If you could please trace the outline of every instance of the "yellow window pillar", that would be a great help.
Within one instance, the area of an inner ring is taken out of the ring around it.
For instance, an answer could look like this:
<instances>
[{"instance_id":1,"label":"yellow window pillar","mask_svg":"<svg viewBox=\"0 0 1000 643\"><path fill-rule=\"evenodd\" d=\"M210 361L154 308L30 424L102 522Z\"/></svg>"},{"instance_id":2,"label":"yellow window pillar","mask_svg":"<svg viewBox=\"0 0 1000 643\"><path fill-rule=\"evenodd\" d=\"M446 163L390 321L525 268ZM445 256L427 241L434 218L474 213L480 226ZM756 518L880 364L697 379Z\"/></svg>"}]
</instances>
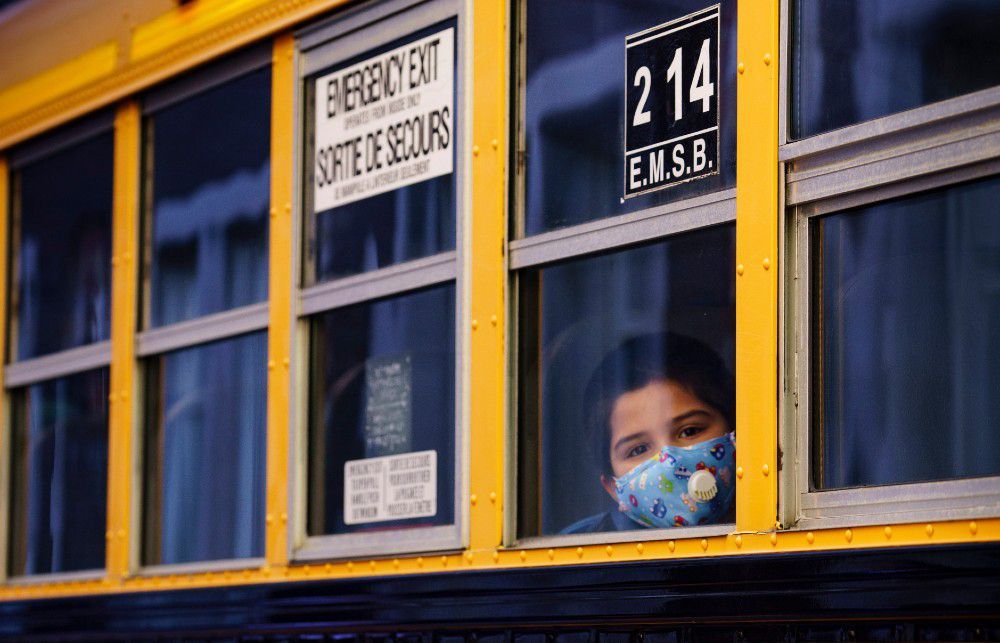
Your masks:
<instances>
[{"instance_id":1,"label":"yellow window pillar","mask_svg":"<svg viewBox=\"0 0 1000 643\"><path fill-rule=\"evenodd\" d=\"M736 368L736 418L738 437L736 518L738 532L773 531L777 512L778 442L778 244L781 216L779 209L778 120L779 98L779 4L778 0L760 0L739 2L737 29L737 113Z\"/></svg>"}]
</instances>

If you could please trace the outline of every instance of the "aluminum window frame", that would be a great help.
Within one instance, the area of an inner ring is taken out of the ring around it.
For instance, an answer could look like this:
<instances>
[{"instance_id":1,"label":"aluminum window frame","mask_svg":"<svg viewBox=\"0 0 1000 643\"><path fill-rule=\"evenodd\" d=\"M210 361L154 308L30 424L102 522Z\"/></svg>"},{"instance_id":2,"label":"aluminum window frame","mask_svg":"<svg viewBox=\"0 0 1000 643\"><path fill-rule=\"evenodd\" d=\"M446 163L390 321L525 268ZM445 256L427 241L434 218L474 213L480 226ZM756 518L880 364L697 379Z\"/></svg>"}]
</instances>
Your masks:
<instances>
[{"instance_id":1,"label":"aluminum window frame","mask_svg":"<svg viewBox=\"0 0 1000 643\"><path fill-rule=\"evenodd\" d=\"M468 487L468 424L465 418L467 369L465 319L468 306L468 223L471 212L469 188L471 178L469 158L466 150L471 132L471 9L468 0L383 0L364 3L330 19L304 28L296 34L295 202L293 206L294 241L292 345L293 353L291 420L292 445L289 466L289 560L296 562L347 559L365 556L461 551L469 542L469 515L465 501ZM377 540L368 533L308 535L309 439L308 391L310 354L309 331L313 318L320 313L447 283L455 285L455 406L453 492L453 524L379 532ZM308 265L305 236L311 234L310 213L305 211L304 156L307 129L304 100L306 83L319 72L378 47L449 19L456 20L455 105L459 126L455 128L455 249L354 275L311 284L302 268Z\"/></svg>"},{"instance_id":2,"label":"aluminum window frame","mask_svg":"<svg viewBox=\"0 0 1000 643\"><path fill-rule=\"evenodd\" d=\"M663 529L638 528L630 531L583 534L518 536L520 474L518 469L520 432L518 391L521 377L519 371L521 330L519 326L520 274L529 269L545 267L568 259L579 259L640 244L656 243L676 235L722 224L734 224L736 220L736 185L709 193L654 206L638 211L607 217L531 235L524 235L526 191L526 58L527 0L512 0L514 28L512 32L512 108L510 168L514 168L509 197L511 217L508 227L510 238L506 245L507 269L510 291L507 314L508 376L506 389L508 428L506 432L507 467L505 473L505 504L510 510L503 512L502 539L505 547L524 550L554 547L564 547L717 536L735 532L735 523Z\"/></svg>"},{"instance_id":3,"label":"aluminum window frame","mask_svg":"<svg viewBox=\"0 0 1000 643\"><path fill-rule=\"evenodd\" d=\"M73 571L10 575L10 530L12 525L11 480L13 453L10 448L10 439L14 430L12 423L12 396L16 390L64 377L102 368L110 369L111 355L111 338L26 359L17 359L17 334L20 328L16 310L9 306L6 313L8 317L7 337L3 338L9 350L3 361L3 386L0 392L0 457L4 461L0 465L0 491L5 499L0 504L1 516L6 520L0 539L0 581L15 585L28 585L95 580L105 577L105 567ZM61 152L78 144L109 133L114 135L114 112L109 110L102 110L81 118L53 132L44 133L12 150L7 171L10 178L26 166ZM15 267L20 255L19 240L9 233L9 279L4 296L10 301L18 285L19 272ZM8 196L9 212L8 229L13 230L19 223L21 208L15 205L15 193L13 188ZM110 441L111 407L107 404L108 425Z\"/></svg>"},{"instance_id":4,"label":"aluminum window frame","mask_svg":"<svg viewBox=\"0 0 1000 643\"><path fill-rule=\"evenodd\" d=\"M783 129L779 157L783 167L784 235L782 339L780 364L784 374L780 401L779 440L786 462L779 475L779 522L787 529L811 529L991 517L1000 516L1000 475L818 491L810 491L813 387L812 300L813 259L808 230L819 216L1000 174L1000 85L788 143ZM783 55L782 96L787 93L787 58ZM787 0L781 12L787 22ZM787 49L787 23L782 44ZM789 109L783 97L781 109Z\"/></svg>"},{"instance_id":5,"label":"aluminum window frame","mask_svg":"<svg viewBox=\"0 0 1000 643\"><path fill-rule=\"evenodd\" d=\"M153 422L162 419L149 417L147 400L148 366L171 352L204 346L210 343L263 332L267 341L270 305L268 295L262 301L159 326L150 326L149 306L151 291L153 209L151 201L152 176L149 171L154 142L149 131L151 119L163 110L272 65L272 41L268 39L150 90L141 96L140 154L139 253L142 258L138 286L137 330L134 337L139 396L133 436L138 460L132 477L131 486L138 512L134 519L139 536L131 540L129 558L136 563L136 575L152 577L175 574L258 569L266 562L265 554L243 558L212 559L179 563L147 563L143 557L147 519L145 502L147 467L145 459L147 438ZM270 101L273 88L269 81L266 91ZM270 139L271 132L269 121L263 130ZM265 542L267 529L263 521L260 526ZM266 364L261 362L260 367L266 378ZM267 478L266 465L260 476ZM265 258L265 270L270 269ZM263 428L266 438L267 424Z\"/></svg>"}]
</instances>

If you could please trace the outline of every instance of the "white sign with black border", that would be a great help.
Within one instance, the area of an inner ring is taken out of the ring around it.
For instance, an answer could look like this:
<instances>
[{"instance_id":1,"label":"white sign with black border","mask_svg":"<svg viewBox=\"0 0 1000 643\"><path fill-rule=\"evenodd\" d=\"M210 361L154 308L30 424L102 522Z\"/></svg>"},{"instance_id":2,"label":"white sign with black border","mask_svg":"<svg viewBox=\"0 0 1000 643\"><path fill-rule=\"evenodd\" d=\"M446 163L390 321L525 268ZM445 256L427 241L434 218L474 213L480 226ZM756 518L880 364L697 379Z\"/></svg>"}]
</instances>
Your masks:
<instances>
[{"instance_id":1,"label":"white sign with black border","mask_svg":"<svg viewBox=\"0 0 1000 643\"><path fill-rule=\"evenodd\" d=\"M314 122L315 155L313 197L314 210L319 212L453 172L455 29L450 27L315 79Z\"/></svg>"},{"instance_id":2,"label":"white sign with black border","mask_svg":"<svg viewBox=\"0 0 1000 643\"><path fill-rule=\"evenodd\" d=\"M624 199L719 173L719 68L720 5L714 6L625 37Z\"/></svg>"}]
</instances>

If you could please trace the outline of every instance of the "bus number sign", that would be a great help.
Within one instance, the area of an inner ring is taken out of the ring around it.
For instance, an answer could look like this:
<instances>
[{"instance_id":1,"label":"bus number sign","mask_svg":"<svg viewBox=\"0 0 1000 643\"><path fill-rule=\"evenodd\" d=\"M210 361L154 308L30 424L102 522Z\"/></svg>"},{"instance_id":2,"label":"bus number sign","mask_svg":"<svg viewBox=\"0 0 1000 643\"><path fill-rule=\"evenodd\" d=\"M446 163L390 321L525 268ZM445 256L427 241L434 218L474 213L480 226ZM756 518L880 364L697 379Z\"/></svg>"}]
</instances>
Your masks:
<instances>
[{"instance_id":1,"label":"bus number sign","mask_svg":"<svg viewBox=\"0 0 1000 643\"><path fill-rule=\"evenodd\" d=\"M625 62L624 192L626 198L715 174L719 172L719 55L720 7L716 5L684 17L626 37Z\"/></svg>"}]
</instances>

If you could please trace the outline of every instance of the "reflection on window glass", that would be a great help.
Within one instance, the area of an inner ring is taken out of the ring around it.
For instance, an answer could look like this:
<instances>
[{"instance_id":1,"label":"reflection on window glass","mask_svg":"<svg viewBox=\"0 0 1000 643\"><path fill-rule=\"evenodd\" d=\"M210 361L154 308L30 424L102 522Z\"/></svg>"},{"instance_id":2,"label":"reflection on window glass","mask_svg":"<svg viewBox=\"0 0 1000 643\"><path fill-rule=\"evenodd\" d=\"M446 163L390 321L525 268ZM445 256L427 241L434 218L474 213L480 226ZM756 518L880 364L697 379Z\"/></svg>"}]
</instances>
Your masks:
<instances>
[{"instance_id":1,"label":"reflection on window glass","mask_svg":"<svg viewBox=\"0 0 1000 643\"><path fill-rule=\"evenodd\" d=\"M813 228L813 249L817 264L816 340L815 369L820 382L814 397L813 488L824 489L911 482L1000 474L1000 398L996 393L1000 388L1000 222L995 207L1000 198L1000 179L994 178L823 217Z\"/></svg>"},{"instance_id":2,"label":"reflection on window glass","mask_svg":"<svg viewBox=\"0 0 1000 643\"><path fill-rule=\"evenodd\" d=\"M264 548L266 400L266 334L261 332L168 353L151 361L148 365L146 471L144 563L167 564L263 556Z\"/></svg>"},{"instance_id":3,"label":"reflection on window glass","mask_svg":"<svg viewBox=\"0 0 1000 643\"><path fill-rule=\"evenodd\" d=\"M150 271L149 326L160 326L263 301L267 296L270 129L270 69L261 69L153 113L147 124L148 163L152 181L147 203L152 211Z\"/></svg>"},{"instance_id":4,"label":"reflection on window glass","mask_svg":"<svg viewBox=\"0 0 1000 643\"><path fill-rule=\"evenodd\" d=\"M16 173L14 179L16 224L15 235L16 276L15 299L16 322L11 328L16 331L17 359L26 359L107 339L110 331L110 274L113 171L113 134L108 132L27 165Z\"/></svg>"},{"instance_id":5,"label":"reflection on window glass","mask_svg":"<svg viewBox=\"0 0 1000 643\"><path fill-rule=\"evenodd\" d=\"M678 235L650 245L525 271L520 274L519 458L519 526L522 536L612 531L731 522L734 493L734 386L732 372L735 347L734 226L728 225Z\"/></svg>"},{"instance_id":6,"label":"reflection on window glass","mask_svg":"<svg viewBox=\"0 0 1000 643\"><path fill-rule=\"evenodd\" d=\"M699 0L527 0L524 7L526 27L525 121L525 209L524 234L530 235L569 225L638 210L735 186L736 46L736 0L721 0L720 79L712 79L719 94L721 172L715 175L622 201L624 186L623 132L625 83L625 37L681 17L715 4Z\"/></svg>"},{"instance_id":7,"label":"reflection on window glass","mask_svg":"<svg viewBox=\"0 0 1000 643\"><path fill-rule=\"evenodd\" d=\"M382 268L455 249L456 239L456 180L453 172L356 200L344 197L344 204L318 210L313 204L313 188L306 189L311 238L307 248L308 271L307 282L316 283ZM388 104L383 102L368 109L355 111L347 119L347 130L360 133L385 132L378 140L385 143L378 157L385 165L384 169L372 172L357 170L361 181L374 181L390 175L392 182L401 183L400 172L413 170L414 164L387 163L386 159L390 152L401 155L425 137L422 121L413 121L415 113L422 120L431 105L422 107L423 112L408 108L404 112L407 122L420 124L418 128L394 129L400 119L391 108L388 116L372 115ZM379 57L403 46L450 29L455 33L456 20L448 20L371 50L315 74L306 81L309 148L315 147L314 104L317 80L353 66ZM452 90L450 127L435 128L440 135L434 140L454 150L454 136L461 124L457 94ZM312 162L305 164L307 175L306 186L314 186L316 167ZM349 125L350 119L360 117L377 125ZM398 143L390 144L388 130L393 127L393 142L398 131ZM454 87L458 77L454 72L448 81L441 81ZM358 158L372 159L372 152L368 151ZM356 183L344 184L348 192ZM421 98L419 91L409 97ZM452 150L452 168L456 159ZM452 70L457 66L453 55Z\"/></svg>"},{"instance_id":8,"label":"reflection on window glass","mask_svg":"<svg viewBox=\"0 0 1000 643\"><path fill-rule=\"evenodd\" d=\"M454 499L455 375L455 288L452 284L335 310L316 316L312 322L312 388L310 405L309 534L339 534L452 524Z\"/></svg>"},{"instance_id":9,"label":"reflection on window glass","mask_svg":"<svg viewBox=\"0 0 1000 643\"><path fill-rule=\"evenodd\" d=\"M53 380L14 391L12 397L11 491L10 574L20 575L102 569L105 563L105 547L108 440L108 369L100 369Z\"/></svg>"},{"instance_id":10,"label":"reflection on window glass","mask_svg":"<svg viewBox=\"0 0 1000 643\"><path fill-rule=\"evenodd\" d=\"M1000 84L1000 49L995 44L1000 27L1000 3L992 0L796 0L793 10L791 77L790 137L802 138Z\"/></svg>"}]
</instances>

